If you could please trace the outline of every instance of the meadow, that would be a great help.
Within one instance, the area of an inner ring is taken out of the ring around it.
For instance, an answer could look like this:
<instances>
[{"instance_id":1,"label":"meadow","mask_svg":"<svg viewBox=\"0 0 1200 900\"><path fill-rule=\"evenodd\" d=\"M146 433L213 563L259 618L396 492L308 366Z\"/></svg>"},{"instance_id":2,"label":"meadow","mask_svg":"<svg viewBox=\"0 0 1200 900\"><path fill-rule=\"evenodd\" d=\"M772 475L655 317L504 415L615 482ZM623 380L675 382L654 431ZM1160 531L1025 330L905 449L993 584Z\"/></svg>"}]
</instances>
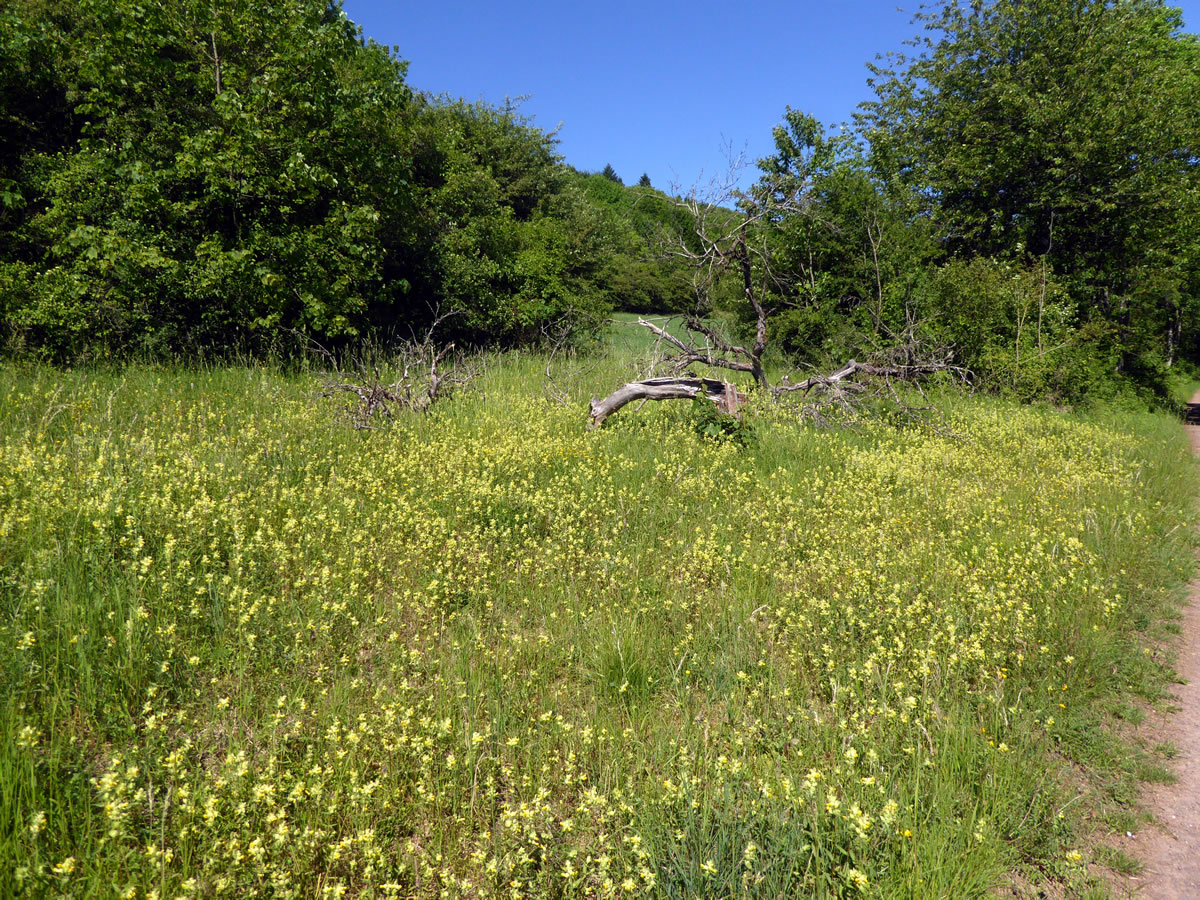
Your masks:
<instances>
[{"instance_id":1,"label":"meadow","mask_svg":"<svg viewBox=\"0 0 1200 900\"><path fill-rule=\"evenodd\" d=\"M945 391L942 428L873 423L824 431L761 407L745 441L701 436L688 404L629 407L596 432L586 429L586 403L630 372L619 354L579 373L564 405L544 385L544 358L515 354L496 359L474 391L374 432L340 425L335 402L317 397L317 376L253 366L75 371L5 364L0 383L0 895L39 897L979 897L1008 886L1051 884L1102 897L1092 866L1115 860L1103 837L1132 819L1138 781L1164 777L1169 748L1141 747L1136 723L1169 685L1170 663L1159 648L1191 561L1196 473L1176 418L1132 411L1077 415Z\"/></svg>"}]
</instances>

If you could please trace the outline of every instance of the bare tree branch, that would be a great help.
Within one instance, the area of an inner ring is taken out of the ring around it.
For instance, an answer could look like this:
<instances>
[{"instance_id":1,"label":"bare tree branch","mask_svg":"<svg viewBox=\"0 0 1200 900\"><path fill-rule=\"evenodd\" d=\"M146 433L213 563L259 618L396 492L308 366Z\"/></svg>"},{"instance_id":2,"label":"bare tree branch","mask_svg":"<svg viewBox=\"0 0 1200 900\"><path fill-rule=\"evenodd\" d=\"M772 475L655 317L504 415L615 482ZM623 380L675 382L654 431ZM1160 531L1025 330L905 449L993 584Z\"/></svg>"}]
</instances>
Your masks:
<instances>
[{"instance_id":1,"label":"bare tree branch","mask_svg":"<svg viewBox=\"0 0 1200 900\"><path fill-rule=\"evenodd\" d=\"M781 383L771 389L775 397L794 391L807 392L818 386L828 388L860 374L876 378L911 380L941 372L950 372L966 378L966 370L943 362L931 362L907 365L878 365L851 360L840 369L828 375L815 375L801 382L789 383L786 376Z\"/></svg>"},{"instance_id":2,"label":"bare tree branch","mask_svg":"<svg viewBox=\"0 0 1200 900\"><path fill-rule=\"evenodd\" d=\"M755 371L755 362L750 352L743 348L730 345L719 339L712 330L702 325L697 319L687 319L686 326L689 330L711 339L709 345L703 348L691 346L663 329L639 317L638 324L646 328L656 335L660 342L665 342L676 348L680 352L663 359L668 368L674 371L682 371L692 364L698 364L750 373ZM732 359L720 353L728 353L744 356L747 361Z\"/></svg>"},{"instance_id":3,"label":"bare tree branch","mask_svg":"<svg viewBox=\"0 0 1200 900\"><path fill-rule=\"evenodd\" d=\"M400 343L397 349L385 357L382 352L373 355L368 347L352 357L348 366L343 367L328 350L313 341L317 351L330 365L321 387L321 396L326 398L347 394L359 399L343 410L344 419L353 427L360 430L375 429L381 420L393 421L398 411L425 412L436 403L469 386L485 370L480 356L459 356L453 343L438 345L433 338L438 326L456 313L437 314L434 319L421 339L414 337ZM400 371L397 377L385 378L382 370Z\"/></svg>"},{"instance_id":4,"label":"bare tree branch","mask_svg":"<svg viewBox=\"0 0 1200 900\"><path fill-rule=\"evenodd\" d=\"M651 400L692 399L704 395L726 413L734 415L747 398L745 394L738 392L732 385L716 379L663 377L628 383L602 400L593 398L591 402L591 427L598 427L608 417L627 404L637 400L647 401Z\"/></svg>"}]
</instances>

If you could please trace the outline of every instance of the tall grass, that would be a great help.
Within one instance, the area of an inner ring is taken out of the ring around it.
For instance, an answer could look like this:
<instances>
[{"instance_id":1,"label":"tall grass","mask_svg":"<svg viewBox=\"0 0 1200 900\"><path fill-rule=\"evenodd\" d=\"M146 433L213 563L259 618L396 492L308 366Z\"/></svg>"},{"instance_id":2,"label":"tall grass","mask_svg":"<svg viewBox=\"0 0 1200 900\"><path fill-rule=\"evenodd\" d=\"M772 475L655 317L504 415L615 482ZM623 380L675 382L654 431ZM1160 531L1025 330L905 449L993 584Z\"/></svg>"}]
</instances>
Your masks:
<instances>
[{"instance_id":1,"label":"tall grass","mask_svg":"<svg viewBox=\"0 0 1200 900\"><path fill-rule=\"evenodd\" d=\"M316 379L250 367L73 372L9 366L0 371L0 703L0 894L38 896L657 896L982 897L1017 868L1028 878L1087 884L1080 811L1111 804L1136 767L1104 723L1160 695L1168 672L1153 643L1189 565L1194 472L1177 422L1146 414L1083 418L947 393L947 433L876 426L824 432L760 410L750 446L698 436L686 404L625 410L599 431L586 430L585 401L633 370L627 359L554 363L575 373L568 406L547 400L544 358L514 355L498 363L473 393L380 432L350 432L314 393Z\"/></svg>"}]
</instances>

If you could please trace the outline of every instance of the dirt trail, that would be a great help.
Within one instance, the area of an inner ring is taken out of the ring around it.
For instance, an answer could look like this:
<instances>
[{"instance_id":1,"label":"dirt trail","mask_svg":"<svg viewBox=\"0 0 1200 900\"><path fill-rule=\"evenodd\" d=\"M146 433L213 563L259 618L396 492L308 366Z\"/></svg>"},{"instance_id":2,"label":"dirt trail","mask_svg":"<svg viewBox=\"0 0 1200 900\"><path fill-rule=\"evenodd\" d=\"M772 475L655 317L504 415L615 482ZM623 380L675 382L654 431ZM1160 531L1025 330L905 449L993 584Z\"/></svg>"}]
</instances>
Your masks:
<instances>
[{"instance_id":1,"label":"dirt trail","mask_svg":"<svg viewBox=\"0 0 1200 900\"><path fill-rule=\"evenodd\" d=\"M1180 710L1164 722L1162 740L1171 742L1178 748L1179 756L1172 766L1179 779L1175 785L1155 786L1147 792L1148 809L1162 827L1146 826L1130 841L1125 850L1145 862L1144 872L1130 880L1138 900L1200 900L1200 579L1199 575L1190 585L1187 605L1184 609L1176 668L1184 684L1173 686ZM1200 456L1200 395L1198 391L1188 411L1187 426L1194 453Z\"/></svg>"}]
</instances>

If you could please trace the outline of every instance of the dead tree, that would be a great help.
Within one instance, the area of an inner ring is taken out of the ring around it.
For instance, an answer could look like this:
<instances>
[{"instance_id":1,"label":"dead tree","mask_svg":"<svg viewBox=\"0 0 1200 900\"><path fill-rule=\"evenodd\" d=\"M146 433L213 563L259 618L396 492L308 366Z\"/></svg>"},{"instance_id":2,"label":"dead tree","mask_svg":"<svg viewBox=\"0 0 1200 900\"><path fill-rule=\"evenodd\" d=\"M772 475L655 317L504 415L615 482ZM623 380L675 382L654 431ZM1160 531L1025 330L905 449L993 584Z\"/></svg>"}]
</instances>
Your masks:
<instances>
[{"instance_id":1,"label":"dead tree","mask_svg":"<svg viewBox=\"0 0 1200 900\"><path fill-rule=\"evenodd\" d=\"M440 344L433 339L437 327L454 313L437 315L422 338L411 337L386 351L362 349L343 366L326 348L316 345L316 352L331 365L324 375L321 387L321 397L348 395L358 398L343 409L344 420L358 431L377 428L380 422L392 422L400 411L425 412L436 403L469 386L483 371L483 361L477 356L467 356L457 353L454 343Z\"/></svg>"},{"instance_id":2,"label":"dead tree","mask_svg":"<svg viewBox=\"0 0 1200 900\"><path fill-rule=\"evenodd\" d=\"M965 382L970 373L953 364L949 350L931 351L919 346L907 346L902 353L884 351L864 363L852 359L838 369L827 374L814 374L800 381L792 381L787 374L776 384L766 383L760 388L774 400L783 403L801 397L799 408L804 417L822 423L827 422L822 410L835 405L850 414L868 398L882 396L907 415L928 411L929 406L913 406L902 394L899 384L913 385L921 397L920 379L945 372ZM647 320L639 319L638 324L654 332L661 340L679 351L666 359L666 367L677 374L628 382L604 398L592 398L590 405L590 424L594 429L627 404L636 401L709 398L722 413L737 416L749 397L730 382L687 374L687 367L697 363L717 368L754 372L733 353L746 354L746 349L720 341L694 347ZM758 328L765 331L766 316L759 319Z\"/></svg>"},{"instance_id":3,"label":"dead tree","mask_svg":"<svg viewBox=\"0 0 1200 900\"><path fill-rule=\"evenodd\" d=\"M831 403L851 408L856 398L870 394L865 382L876 381L896 403L906 406L895 383L908 382L944 371L965 379L968 373L952 364L952 355L944 347L932 351L915 338L917 330L912 322L904 337L863 363L852 359L836 370L792 383L786 376L776 385L769 384L762 361L769 338L769 296L785 294L787 286L773 269L768 232L770 223L786 215L811 214L804 181L783 179L762 182L749 192L735 188L735 176L741 164L735 161L726 180L713 185L703 197L695 191L679 200L695 221L695 242L677 240L667 252L691 265L696 303L692 313L682 318L686 339L640 317L637 324L653 332L662 351L655 367L670 374L627 383L606 397L590 400L590 425L594 428L631 401L709 398L724 412L735 415L748 397L729 382L693 374L690 367L698 365L748 375L753 388L779 401L799 395L809 399L801 408L805 414L820 421L819 407ZM705 320L718 284L732 273L754 316L753 342L746 346L729 340Z\"/></svg>"},{"instance_id":4,"label":"dead tree","mask_svg":"<svg viewBox=\"0 0 1200 900\"><path fill-rule=\"evenodd\" d=\"M591 423L593 427L599 426L609 416L629 403L638 400L694 399L701 396L708 398L723 412L734 416L747 399L747 395L740 392L730 383L711 378L667 376L628 383L602 400L591 399Z\"/></svg>"}]
</instances>

